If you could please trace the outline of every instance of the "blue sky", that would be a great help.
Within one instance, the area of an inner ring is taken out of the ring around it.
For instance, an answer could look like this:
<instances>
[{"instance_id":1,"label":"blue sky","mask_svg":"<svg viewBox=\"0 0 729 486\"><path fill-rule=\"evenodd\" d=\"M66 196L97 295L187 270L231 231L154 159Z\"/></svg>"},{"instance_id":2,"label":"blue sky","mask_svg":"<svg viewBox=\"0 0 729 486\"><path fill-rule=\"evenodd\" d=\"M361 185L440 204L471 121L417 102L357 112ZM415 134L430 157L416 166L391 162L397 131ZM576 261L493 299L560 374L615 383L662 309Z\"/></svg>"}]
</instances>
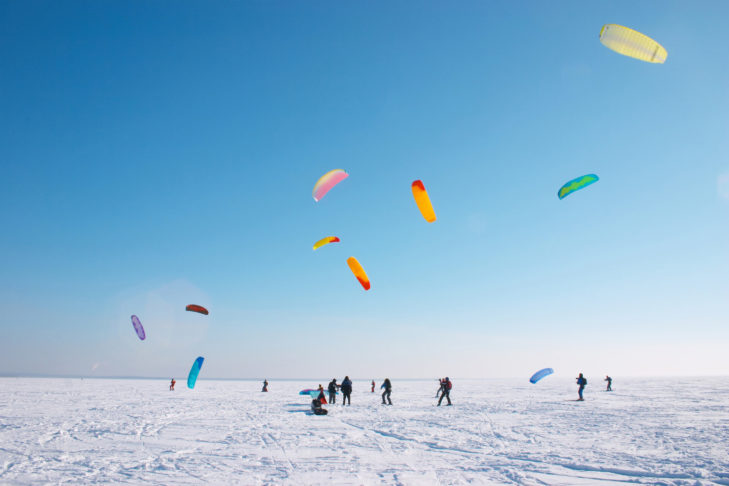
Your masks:
<instances>
[{"instance_id":1,"label":"blue sky","mask_svg":"<svg viewBox=\"0 0 729 486\"><path fill-rule=\"evenodd\" d=\"M436 377L526 376L546 365L566 374L728 374L729 329L729 67L725 29L727 2L508 2L320 2L73 2L5 2L0 7L0 160L4 182L0 198L1 306L0 370L7 374L37 373L94 376L183 376L198 354L207 357L202 377ZM643 63L606 50L597 37L604 23L624 24L659 40L669 53L665 65ZM428 225L417 212L409 187L414 179L424 180L439 219ZM310 194L319 175L339 167L351 175L317 204ZM598 173L600 182L561 201L555 195L563 182L586 173ZM355 255L371 277L372 289L364 293L344 262ZM128 319L134 313L143 321L149 339L139 342ZM343 240L312 253L312 243L329 234ZM190 302L209 307L208 318L183 311Z\"/></svg>"}]
</instances>

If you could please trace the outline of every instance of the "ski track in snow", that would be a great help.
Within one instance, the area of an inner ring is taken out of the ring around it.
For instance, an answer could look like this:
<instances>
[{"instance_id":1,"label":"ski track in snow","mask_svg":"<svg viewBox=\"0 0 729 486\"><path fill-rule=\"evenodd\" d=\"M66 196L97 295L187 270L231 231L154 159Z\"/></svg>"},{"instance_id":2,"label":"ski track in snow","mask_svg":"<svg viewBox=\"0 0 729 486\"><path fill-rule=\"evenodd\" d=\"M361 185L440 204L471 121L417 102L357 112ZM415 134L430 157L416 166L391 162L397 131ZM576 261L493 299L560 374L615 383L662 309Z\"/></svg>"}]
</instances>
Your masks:
<instances>
[{"instance_id":1,"label":"ski track in snow","mask_svg":"<svg viewBox=\"0 0 729 486\"><path fill-rule=\"evenodd\" d=\"M318 382L270 380L270 393L260 393L260 382L199 380L195 391L178 382L178 391L168 392L166 381L98 379L0 378L0 484L85 484L89 483L164 484L434 484L630 484L729 485L729 378L628 379L615 381L615 392L605 393L601 382L587 386L585 402L570 401L577 396L574 381L551 377L535 385L514 380L454 380L453 407L435 407L436 381L393 381L393 406L382 406L379 393L370 393L366 381L355 381L351 407L330 404L328 417L309 414L309 398L298 396L298 389L316 386Z\"/></svg>"}]
</instances>

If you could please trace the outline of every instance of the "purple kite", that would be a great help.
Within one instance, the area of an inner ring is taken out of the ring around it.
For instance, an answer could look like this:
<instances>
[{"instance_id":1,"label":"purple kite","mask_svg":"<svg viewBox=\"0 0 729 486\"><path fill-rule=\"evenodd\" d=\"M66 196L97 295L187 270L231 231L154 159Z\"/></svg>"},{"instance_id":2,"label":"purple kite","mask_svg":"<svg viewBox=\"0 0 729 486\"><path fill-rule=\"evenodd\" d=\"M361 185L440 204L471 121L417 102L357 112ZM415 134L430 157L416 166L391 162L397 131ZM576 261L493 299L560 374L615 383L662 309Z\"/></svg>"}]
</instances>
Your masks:
<instances>
[{"instance_id":1,"label":"purple kite","mask_svg":"<svg viewBox=\"0 0 729 486\"><path fill-rule=\"evenodd\" d=\"M132 315L131 318L132 323L135 330L140 340L145 340L146 336L145 331L139 319L136 315Z\"/></svg>"}]
</instances>

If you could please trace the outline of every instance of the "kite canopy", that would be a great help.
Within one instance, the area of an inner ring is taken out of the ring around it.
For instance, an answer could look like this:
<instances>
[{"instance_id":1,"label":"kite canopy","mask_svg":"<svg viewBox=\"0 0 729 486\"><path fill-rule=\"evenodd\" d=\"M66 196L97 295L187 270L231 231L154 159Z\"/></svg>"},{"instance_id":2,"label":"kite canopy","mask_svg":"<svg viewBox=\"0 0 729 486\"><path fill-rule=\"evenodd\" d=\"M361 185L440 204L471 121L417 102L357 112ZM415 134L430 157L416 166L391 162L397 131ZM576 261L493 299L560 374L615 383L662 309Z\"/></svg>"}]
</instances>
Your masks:
<instances>
[{"instance_id":1,"label":"kite canopy","mask_svg":"<svg viewBox=\"0 0 729 486\"><path fill-rule=\"evenodd\" d=\"M201 306L192 304L186 306L186 311L195 312L206 315L210 314L209 313L207 309Z\"/></svg>"},{"instance_id":2,"label":"kite canopy","mask_svg":"<svg viewBox=\"0 0 729 486\"><path fill-rule=\"evenodd\" d=\"M574 192L590 185L599 180L598 176L594 174L589 174L577 178L570 181L566 183L560 188L558 192L558 196L560 200L570 194Z\"/></svg>"},{"instance_id":3,"label":"kite canopy","mask_svg":"<svg viewBox=\"0 0 729 486\"><path fill-rule=\"evenodd\" d=\"M551 368L545 368L535 373L532 376L529 381L533 384L535 384L543 378L554 373L553 369Z\"/></svg>"},{"instance_id":4,"label":"kite canopy","mask_svg":"<svg viewBox=\"0 0 729 486\"><path fill-rule=\"evenodd\" d=\"M330 243L339 242L340 242L340 238L333 236L328 236L316 242L313 247L313 250L316 250L321 247Z\"/></svg>"},{"instance_id":5,"label":"kite canopy","mask_svg":"<svg viewBox=\"0 0 729 486\"><path fill-rule=\"evenodd\" d=\"M340 182L348 177L348 174L343 170L339 169L335 169L323 175L316 183L313 190L312 195L315 201L317 202L321 200L327 192Z\"/></svg>"},{"instance_id":6,"label":"kite canopy","mask_svg":"<svg viewBox=\"0 0 729 486\"><path fill-rule=\"evenodd\" d=\"M193 364L190 370L187 381L187 385L189 389L194 389L197 379L199 373L201 369L204 359L204 357L198 357Z\"/></svg>"},{"instance_id":7,"label":"kite canopy","mask_svg":"<svg viewBox=\"0 0 729 486\"><path fill-rule=\"evenodd\" d=\"M347 263L351 270L354 275L366 291L370 289L370 282L368 277L361 265L355 257L351 257L347 259Z\"/></svg>"},{"instance_id":8,"label":"kite canopy","mask_svg":"<svg viewBox=\"0 0 729 486\"><path fill-rule=\"evenodd\" d=\"M436 216L427 192L421 180L417 180L413 182L411 187L416 204L425 220L430 223L436 221Z\"/></svg>"},{"instance_id":9,"label":"kite canopy","mask_svg":"<svg viewBox=\"0 0 729 486\"><path fill-rule=\"evenodd\" d=\"M136 315L132 315L131 318L132 323L135 330L140 340L145 340L146 336L145 330L144 329L139 319Z\"/></svg>"},{"instance_id":10,"label":"kite canopy","mask_svg":"<svg viewBox=\"0 0 729 486\"><path fill-rule=\"evenodd\" d=\"M605 24L600 31L600 41L607 47L620 54L650 63L664 63L667 58L667 51L658 42L643 34L630 28L615 24Z\"/></svg>"}]
</instances>

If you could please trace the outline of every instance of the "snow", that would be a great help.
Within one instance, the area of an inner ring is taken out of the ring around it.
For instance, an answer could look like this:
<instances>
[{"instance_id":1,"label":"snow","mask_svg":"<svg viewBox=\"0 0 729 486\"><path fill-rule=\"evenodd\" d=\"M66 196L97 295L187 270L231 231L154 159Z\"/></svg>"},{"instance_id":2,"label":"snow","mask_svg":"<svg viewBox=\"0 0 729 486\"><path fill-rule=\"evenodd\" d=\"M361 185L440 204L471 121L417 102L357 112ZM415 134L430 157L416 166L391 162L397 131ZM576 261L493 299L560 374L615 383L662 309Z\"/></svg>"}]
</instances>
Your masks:
<instances>
[{"instance_id":1,"label":"snow","mask_svg":"<svg viewBox=\"0 0 729 486\"><path fill-rule=\"evenodd\" d=\"M176 392L169 392L165 380L0 378L0 484L72 483L183 484L510 484L729 484L729 378L615 379L613 393L606 393L600 377L590 377L584 402L578 402L574 380L553 375L534 386L523 380L454 380L453 407L435 407L436 381L393 380L393 406L381 406L379 393L370 394L368 380L355 381L351 407L328 406L329 416L310 415L308 398L297 395L300 389L317 386L319 381L270 381L270 393L260 393L260 382L207 380L201 375L195 390L187 389L179 378Z\"/></svg>"}]
</instances>

